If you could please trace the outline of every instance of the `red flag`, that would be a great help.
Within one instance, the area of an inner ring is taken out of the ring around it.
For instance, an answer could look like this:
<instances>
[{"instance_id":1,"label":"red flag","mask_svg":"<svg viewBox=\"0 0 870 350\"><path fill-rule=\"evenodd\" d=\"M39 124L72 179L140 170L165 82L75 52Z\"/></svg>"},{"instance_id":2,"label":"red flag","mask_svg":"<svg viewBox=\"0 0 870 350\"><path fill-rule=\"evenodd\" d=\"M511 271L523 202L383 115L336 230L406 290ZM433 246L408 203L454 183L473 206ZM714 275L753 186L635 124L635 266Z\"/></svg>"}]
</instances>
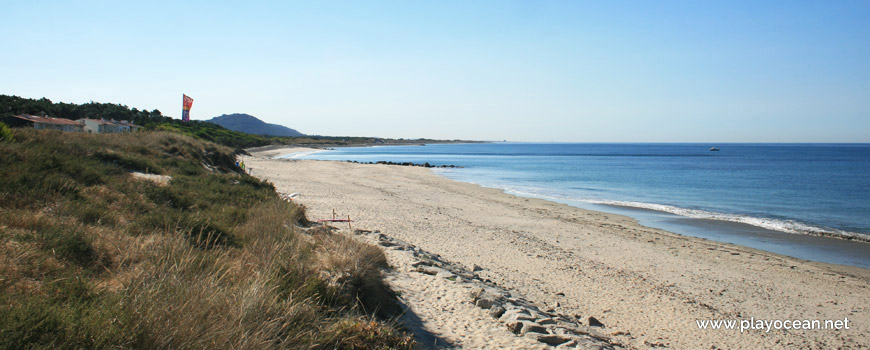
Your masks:
<instances>
[{"instance_id":1,"label":"red flag","mask_svg":"<svg viewBox=\"0 0 870 350\"><path fill-rule=\"evenodd\" d=\"M182 121L186 122L189 121L189 113L192 106L193 100L193 99L185 94L183 94L183 106L182 117Z\"/></svg>"}]
</instances>

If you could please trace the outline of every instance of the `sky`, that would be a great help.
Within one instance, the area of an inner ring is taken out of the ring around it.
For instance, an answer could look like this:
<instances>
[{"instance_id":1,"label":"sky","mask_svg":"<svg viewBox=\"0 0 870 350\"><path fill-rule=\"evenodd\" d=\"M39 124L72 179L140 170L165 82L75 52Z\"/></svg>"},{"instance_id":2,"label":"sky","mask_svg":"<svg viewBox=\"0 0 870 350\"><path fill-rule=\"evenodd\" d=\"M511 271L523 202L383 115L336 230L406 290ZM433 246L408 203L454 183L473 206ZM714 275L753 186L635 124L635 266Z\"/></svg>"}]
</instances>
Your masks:
<instances>
[{"instance_id":1,"label":"sky","mask_svg":"<svg viewBox=\"0 0 870 350\"><path fill-rule=\"evenodd\" d=\"M195 98L190 118L204 120L224 114L245 113L313 135L560 142L870 142L870 1L255 1L0 1L0 93L70 103L100 102L117 103L180 118L183 93Z\"/></svg>"}]
</instances>

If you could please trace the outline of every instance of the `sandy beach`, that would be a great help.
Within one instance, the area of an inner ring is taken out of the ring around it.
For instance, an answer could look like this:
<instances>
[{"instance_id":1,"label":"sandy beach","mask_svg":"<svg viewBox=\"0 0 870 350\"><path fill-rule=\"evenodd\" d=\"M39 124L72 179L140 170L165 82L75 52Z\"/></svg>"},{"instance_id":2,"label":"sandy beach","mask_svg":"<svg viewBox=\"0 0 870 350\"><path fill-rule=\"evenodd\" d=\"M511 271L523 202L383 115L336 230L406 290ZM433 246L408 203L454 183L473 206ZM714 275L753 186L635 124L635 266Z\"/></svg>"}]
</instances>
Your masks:
<instances>
[{"instance_id":1,"label":"sandy beach","mask_svg":"<svg viewBox=\"0 0 870 350\"><path fill-rule=\"evenodd\" d=\"M294 200L306 206L309 219L332 218L333 209L341 217L349 216L355 229L379 231L470 269L477 264L481 276L546 308L583 319L593 316L605 325L599 331L627 348L709 349L714 348L857 348L870 346L870 272L865 269L810 262L743 247L683 236L642 226L627 217L581 209L548 201L512 196L501 191L445 179L424 168L271 158L307 149L273 149L242 158L253 175L273 182L280 193L298 193ZM412 272L408 258L400 251L386 251L395 271L389 274L389 281L419 318L415 327L428 333L426 347L487 348L547 348L542 344L513 334L468 300L469 291L447 280ZM833 321L848 319L849 329L777 330L699 329L698 320L806 320Z\"/></svg>"}]
</instances>

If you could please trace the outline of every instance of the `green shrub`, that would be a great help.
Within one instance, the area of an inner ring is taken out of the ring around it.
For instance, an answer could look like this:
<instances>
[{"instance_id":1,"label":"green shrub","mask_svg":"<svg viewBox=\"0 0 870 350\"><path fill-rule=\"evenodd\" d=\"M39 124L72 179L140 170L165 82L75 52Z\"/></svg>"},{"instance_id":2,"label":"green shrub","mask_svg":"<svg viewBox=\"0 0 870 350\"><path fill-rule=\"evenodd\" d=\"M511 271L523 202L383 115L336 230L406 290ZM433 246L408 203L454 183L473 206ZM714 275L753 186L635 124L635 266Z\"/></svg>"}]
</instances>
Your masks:
<instances>
[{"instance_id":1,"label":"green shrub","mask_svg":"<svg viewBox=\"0 0 870 350\"><path fill-rule=\"evenodd\" d=\"M122 154L110 151L99 151L94 154L94 157L104 162L115 165L125 169L147 173L161 174L161 169L153 162L145 158L130 154Z\"/></svg>"},{"instance_id":2,"label":"green shrub","mask_svg":"<svg viewBox=\"0 0 870 350\"><path fill-rule=\"evenodd\" d=\"M41 245L44 250L48 251L62 259L76 264L83 267L88 267L97 261L98 255L91 242L77 227L62 227L56 226L37 233L40 237Z\"/></svg>"},{"instance_id":3,"label":"green shrub","mask_svg":"<svg viewBox=\"0 0 870 350\"><path fill-rule=\"evenodd\" d=\"M103 202L96 202L84 200L83 199L69 202L65 206L65 210L71 215L79 219L80 223L95 225L105 225L110 226L116 224L116 219L112 210Z\"/></svg>"},{"instance_id":4,"label":"green shrub","mask_svg":"<svg viewBox=\"0 0 870 350\"><path fill-rule=\"evenodd\" d=\"M185 235L185 236L193 246L203 249L210 249L218 247L234 246L238 248L238 239L225 228L210 219L197 216L185 216L179 224L178 230Z\"/></svg>"},{"instance_id":5,"label":"green shrub","mask_svg":"<svg viewBox=\"0 0 870 350\"><path fill-rule=\"evenodd\" d=\"M148 199L159 205L181 210L187 209L191 207L195 204L195 199L191 197L189 192L178 189L179 186L152 186L146 190L145 194Z\"/></svg>"},{"instance_id":6,"label":"green shrub","mask_svg":"<svg viewBox=\"0 0 870 350\"><path fill-rule=\"evenodd\" d=\"M143 348L141 331L134 328L134 322L115 296L106 296L86 301L69 299L61 302L37 298L28 298L21 301L4 301L0 309L0 331L0 350L27 349L88 349Z\"/></svg>"},{"instance_id":7,"label":"green shrub","mask_svg":"<svg viewBox=\"0 0 870 350\"><path fill-rule=\"evenodd\" d=\"M10 128L4 123L0 122L0 142L14 142L15 140L14 136Z\"/></svg>"},{"instance_id":8,"label":"green shrub","mask_svg":"<svg viewBox=\"0 0 870 350\"><path fill-rule=\"evenodd\" d=\"M7 306L0 306L0 313L5 316L0 318L0 349L51 349L63 343L64 333L61 319L56 310L56 306L45 300L33 298L28 300L23 305Z\"/></svg>"},{"instance_id":9,"label":"green shrub","mask_svg":"<svg viewBox=\"0 0 870 350\"><path fill-rule=\"evenodd\" d=\"M89 301L94 296L89 285L84 276L76 275L66 278L62 278L49 282L45 287L51 299L61 303L77 303Z\"/></svg>"},{"instance_id":10,"label":"green shrub","mask_svg":"<svg viewBox=\"0 0 870 350\"><path fill-rule=\"evenodd\" d=\"M416 345L412 336L398 331L393 327L388 326L370 319L360 318L348 318L335 324L327 333L333 339L326 348L341 349L415 349Z\"/></svg>"}]
</instances>

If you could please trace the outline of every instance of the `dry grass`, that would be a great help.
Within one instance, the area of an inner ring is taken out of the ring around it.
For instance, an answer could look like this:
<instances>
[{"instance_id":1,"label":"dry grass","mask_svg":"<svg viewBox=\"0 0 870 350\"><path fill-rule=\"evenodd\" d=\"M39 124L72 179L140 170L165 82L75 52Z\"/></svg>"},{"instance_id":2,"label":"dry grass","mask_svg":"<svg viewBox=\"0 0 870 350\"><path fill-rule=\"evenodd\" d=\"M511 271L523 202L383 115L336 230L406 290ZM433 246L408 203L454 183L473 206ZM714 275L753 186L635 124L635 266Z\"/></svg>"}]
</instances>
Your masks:
<instances>
[{"instance_id":1,"label":"dry grass","mask_svg":"<svg viewBox=\"0 0 870 350\"><path fill-rule=\"evenodd\" d=\"M91 135L15 130L16 143L0 143L0 196L0 315L0 349L39 348L113 348L364 349L413 348L413 341L387 320L397 312L395 297L381 277L387 261L380 249L322 229L301 229L298 225L307 223L302 208L279 199L271 185L248 176L235 169L231 149L173 134ZM173 177L166 186L135 179L127 174L131 171L145 171Z\"/></svg>"}]
</instances>

